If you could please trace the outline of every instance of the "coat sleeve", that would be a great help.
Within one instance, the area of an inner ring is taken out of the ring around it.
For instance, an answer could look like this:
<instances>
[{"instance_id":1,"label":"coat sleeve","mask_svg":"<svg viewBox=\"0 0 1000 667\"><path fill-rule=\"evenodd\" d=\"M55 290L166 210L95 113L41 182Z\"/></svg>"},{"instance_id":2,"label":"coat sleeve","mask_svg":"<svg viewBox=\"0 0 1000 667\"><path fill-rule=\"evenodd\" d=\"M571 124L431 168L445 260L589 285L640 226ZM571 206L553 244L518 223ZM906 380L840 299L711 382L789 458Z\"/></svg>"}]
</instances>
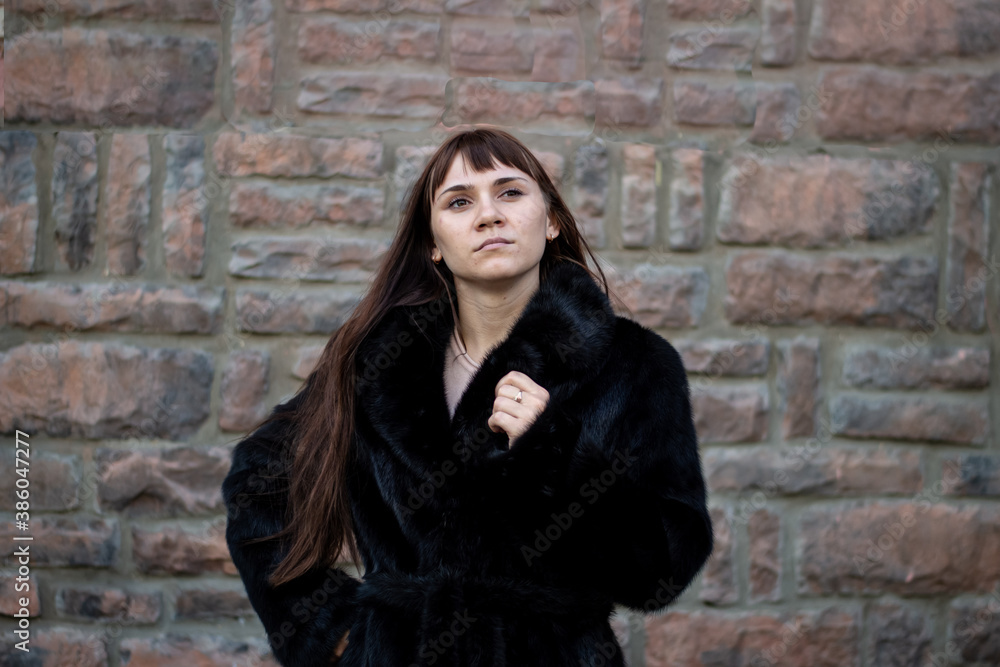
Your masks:
<instances>
[{"instance_id":1,"label":"coat sleeve","mask_svg":"<svg viewBox=\"0 0 1000 667\"><path fill-rule=\"evenodd\" d=\"M283 527L288 495L288 484L285 471L286 445L290 436L289 419L279 419L264 424L234 447L231 468L223 482L222 493L227 509L226 541L233 561L245 586L250 603L261 620L274 656L283 666L310 667L330 664L335 649L344 632L350 628L358 614L355 596L361 582L337 567L318 567L274 589L265 579L277 566L284 554L275 540L244 545L244 540L273 534ZM300 402L304 392L275 407L272 413L284 414Z\"/></svg>"},{"instance_id":2,"label":"coat sleeve","mask_svg":"<svg viewBox=\"0 0 1000 667\"><path fill-rule=\"evenodd\" d=\"M598 379L601 397L584 415L558 405L541 430L550 436L526 441L527 448L518 453L521 467L545 496L551 497L565 529L552 530L554 547L570 565L574 578L607 594L615 602L641 612L661 610L685 590L709 558L715 544L692 414L687 376L680 357L672 345L656 333L633 322L624 326L632 333L613 352L607 366L608 372ZM550 524L560 525L549 516Z\"/></svg>"}]
</instances>

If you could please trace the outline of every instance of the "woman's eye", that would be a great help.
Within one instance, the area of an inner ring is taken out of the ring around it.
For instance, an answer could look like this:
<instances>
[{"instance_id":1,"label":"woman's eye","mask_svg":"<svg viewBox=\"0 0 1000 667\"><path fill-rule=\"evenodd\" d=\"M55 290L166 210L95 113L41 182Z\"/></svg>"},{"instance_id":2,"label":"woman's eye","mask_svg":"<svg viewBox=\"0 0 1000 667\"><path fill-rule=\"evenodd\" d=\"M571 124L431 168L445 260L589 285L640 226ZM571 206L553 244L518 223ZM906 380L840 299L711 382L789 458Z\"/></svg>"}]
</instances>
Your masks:
<instances>
[{"instance_id":1,"label":"woman's eye","mask_svg":"<svg viewBox=\"0 0 1000 667\"><path fill-rule=\"evenodd\" d=\"M523 195L523 192L515 188L510 188L502 193L502 197L511 194L518 196ZM455 199L448 203L448 208L455 208L455 204L458 202L468 202L467 198L459 197Z\"/></svg>"}]
</instances>

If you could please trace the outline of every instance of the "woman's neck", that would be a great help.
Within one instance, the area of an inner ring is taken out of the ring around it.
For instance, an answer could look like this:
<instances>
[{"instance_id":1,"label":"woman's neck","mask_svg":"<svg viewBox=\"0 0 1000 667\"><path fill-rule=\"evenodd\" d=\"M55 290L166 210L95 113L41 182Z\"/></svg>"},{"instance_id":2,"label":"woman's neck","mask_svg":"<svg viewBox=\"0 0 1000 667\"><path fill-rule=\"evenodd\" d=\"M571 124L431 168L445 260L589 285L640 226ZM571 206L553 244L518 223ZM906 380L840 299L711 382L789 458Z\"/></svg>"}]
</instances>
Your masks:
<instances>
[{"instance_id":1,"label":"woman's neck","mask_svg":"<svg viewBox=\"0 0 1000 667\"><path fill-rule=\"evenodd\" d=\"M456 279L456 288L459 318L457 325L468 355L477 363L481 363L488 352L505 338L538 287L538 273L537 269L513 281L504 281L503 286L496 284L484 289L480 283L468 283Z\"/></svg>"}]
</instances>

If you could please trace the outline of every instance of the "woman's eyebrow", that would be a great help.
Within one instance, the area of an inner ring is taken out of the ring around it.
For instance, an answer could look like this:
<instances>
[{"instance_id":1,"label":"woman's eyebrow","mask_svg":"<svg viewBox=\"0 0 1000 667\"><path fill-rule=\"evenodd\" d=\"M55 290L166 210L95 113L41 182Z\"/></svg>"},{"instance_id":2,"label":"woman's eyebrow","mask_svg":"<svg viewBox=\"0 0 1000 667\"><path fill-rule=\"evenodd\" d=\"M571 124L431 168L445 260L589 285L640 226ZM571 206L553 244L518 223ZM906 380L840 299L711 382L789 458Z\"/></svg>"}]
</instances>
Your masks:
<instances>
[{"instance_id":1,"label":"woman's eyebrow","mask_svg":"<svg viewBox=\"0 0 1000 667\"><path fill-rule=\"evenodd\" d=\"M445 189L438 195L437 199L439 199L445 194L451 191L464 191L472 189L472 184L456 184ZM525 178L518 176L507 176L505 177L501 177L492 182L495 187L514 180L526 180Z\"/></svg>"}]
</instances>

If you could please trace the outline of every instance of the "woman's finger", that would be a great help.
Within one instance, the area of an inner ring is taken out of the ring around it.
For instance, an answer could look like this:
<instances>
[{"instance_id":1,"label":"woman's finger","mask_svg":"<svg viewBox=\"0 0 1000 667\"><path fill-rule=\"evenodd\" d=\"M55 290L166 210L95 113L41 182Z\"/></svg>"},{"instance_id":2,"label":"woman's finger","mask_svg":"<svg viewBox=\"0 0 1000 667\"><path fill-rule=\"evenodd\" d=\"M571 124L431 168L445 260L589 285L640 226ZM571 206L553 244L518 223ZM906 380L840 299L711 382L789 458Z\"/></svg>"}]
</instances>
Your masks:
<instances>
[{"instance_id":1,"label":"woman's finger","mask_svg":"<svg viewBox=\"0 0 1000 667\"><path fill-rule=\"evenodd\" d=\"M505 385L509 385L526 392L534 392L542 388L525 374L518 371L511 371L500 378L495 387L495 393L499 394L500 389Z\"/></svg>"}]
</instances>

